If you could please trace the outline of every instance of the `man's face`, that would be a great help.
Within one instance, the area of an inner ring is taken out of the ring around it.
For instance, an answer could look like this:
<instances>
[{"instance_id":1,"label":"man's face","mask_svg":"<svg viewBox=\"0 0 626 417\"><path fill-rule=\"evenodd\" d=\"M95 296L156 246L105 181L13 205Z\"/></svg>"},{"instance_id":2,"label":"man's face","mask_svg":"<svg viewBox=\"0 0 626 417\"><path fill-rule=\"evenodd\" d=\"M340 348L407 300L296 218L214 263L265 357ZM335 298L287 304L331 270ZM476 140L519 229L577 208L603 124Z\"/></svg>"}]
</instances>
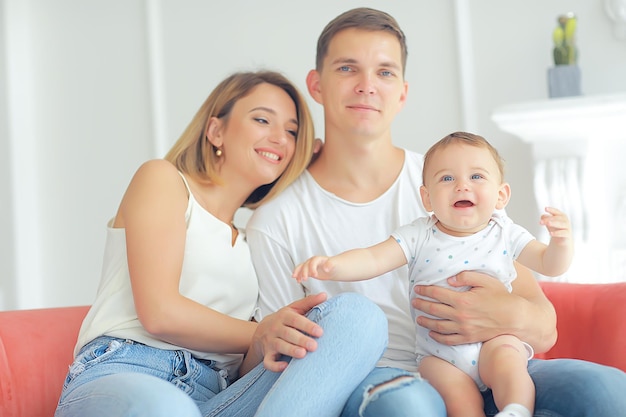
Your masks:
<instances>
[{"instance_id":1,"label":"man's face","mask_svg":"<svg viewBox=\"0 0 626 417\"><path fill-rule=\"evenodd\" d=\"M366 31L352 28L338 32L330 43L321 72L312 71L307 80L308 87L314 99L324 106L326 129L336 130L346 135L355 135L376 138L390 134L391 123L405 103L408 85L403 78L400 42L390 33L378 31Z\"/></svg>"}]
</instances>

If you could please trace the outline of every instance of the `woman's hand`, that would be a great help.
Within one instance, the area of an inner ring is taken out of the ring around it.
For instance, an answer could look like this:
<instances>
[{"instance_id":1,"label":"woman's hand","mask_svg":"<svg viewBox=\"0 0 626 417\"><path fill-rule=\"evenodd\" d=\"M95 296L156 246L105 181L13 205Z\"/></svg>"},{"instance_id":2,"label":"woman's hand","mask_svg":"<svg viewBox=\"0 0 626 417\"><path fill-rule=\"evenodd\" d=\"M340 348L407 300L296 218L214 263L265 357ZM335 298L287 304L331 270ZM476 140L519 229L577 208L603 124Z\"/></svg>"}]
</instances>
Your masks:
<instances>
[{"instance_id":1,"label":"woman's hand","mask_svg":"<svg viewBox=\"0 0 626 417\"><path fill-rule=\"evenodd\" d=\"M322 336L323 331L320 326L305 317L306 313L317 305L325 301L327 297L325 293L315 294L294 302L272 314L265 317L259 324L253 336L251 345L239 373L244 374L255 366L262 360L266 369L275 372L282 372L286 367L288 362L280 360L283 355L295 358L303 358L307 352L312 352L318 347L315 338Z\"/></svg>"}]
</instances>

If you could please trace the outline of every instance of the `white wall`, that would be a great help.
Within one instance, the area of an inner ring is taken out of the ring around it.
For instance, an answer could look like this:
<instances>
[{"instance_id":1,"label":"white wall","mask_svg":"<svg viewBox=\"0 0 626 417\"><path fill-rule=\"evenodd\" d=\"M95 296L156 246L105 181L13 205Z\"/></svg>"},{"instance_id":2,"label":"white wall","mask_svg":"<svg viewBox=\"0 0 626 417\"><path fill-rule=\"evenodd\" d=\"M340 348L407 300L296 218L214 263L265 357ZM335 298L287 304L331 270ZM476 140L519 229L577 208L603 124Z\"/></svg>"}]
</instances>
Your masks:
<instances>
[{"instance_id":1,"label":"white wall","mask_svg":"<svg viewBox=\"0 0 626 417\"><path fill-rule=\"evenodd\" d=\"M102 2L22 0L3 1L3 41L6 69L7 135L2 136L2 144L10 149L10 174L3 177L2 185L10 190L5 200L11 213L13 230L2 234L3 243L8 239L14 250L12 275L2 277L2 289L5 293L5 308L83 304L92 299L97 284L101 261L105 222L112 216L131 175L141 161L154 156L152 140L145 20L146 16L144 2L118 0Z\"/></svg>"},{"instance_id":2,"label":"white wall","mask_svg":"<svg viewBox=\"0 0 626 417\"><path fill-rule=\"evenodd\" d=\"M217 2L202 0L118 0L96 1L67 0L0 0L0 196L0 309L87 304L92 301L99 279L105 224L114 212L133 172L143 160L164 155L214 85L231 71L264 67L281 70L305 91L305 73L314 66L315 40L326 23L342 11L362 5L385 9L397 18L408 36L409 58L406 77L410 84L408 104L393 126L396 144L420 151L452 130L471 128L491 140L507 159L508 177L515 192L508 212L532 231L538 219L533 196L528 145L498 129L489 118L493 109L506 103L547 98L546 71L551 64L551 34L557 14L571 10L579 14L579 42L585 95L626 90L626 42L614 39L600 0L456 1L425 2L335 1L298 2L283 0ZM320 135L323 120L320 107L310 100Z\"/></svg>"},{"instance_id":3,"label":"white wall","mask_svg":"<svg viewBox=\"0 0 626 417\"><path fill-rule=\"evenodd\" d=\"M8 305L9 299L15 292L15 284L13 241L12 212L10 209L10 204L11 188L8 180L10 177L10 161L7 124L8 120L7 108L6 67L6 51L4 39L4 34L0 32L0 310L3 306ZM4 8L0 7L0 22L4 21Z\"/></svg>"}]
</instances>

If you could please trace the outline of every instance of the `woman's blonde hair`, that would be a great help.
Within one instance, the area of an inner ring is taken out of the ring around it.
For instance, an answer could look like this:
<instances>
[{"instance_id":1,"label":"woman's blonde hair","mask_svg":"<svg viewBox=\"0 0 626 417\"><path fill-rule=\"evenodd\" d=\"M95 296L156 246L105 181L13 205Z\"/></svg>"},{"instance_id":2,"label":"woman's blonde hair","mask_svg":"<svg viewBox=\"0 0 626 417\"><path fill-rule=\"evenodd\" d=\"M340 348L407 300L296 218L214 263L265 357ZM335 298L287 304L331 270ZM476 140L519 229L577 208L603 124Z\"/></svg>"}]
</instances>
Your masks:
<instances>
[{"instance_id":1,"label":"woman's blonde hair","mask_svg":"<svg viewBox=\"0 0 626 417\"><path fill-rule=\"evenodd\" d=\"M183 172L203 180L218 184L222 183L217 171L217 164L219 157L216 156L214 147L206 138L208 123L211 117L223 119L227 122L233 107L237 101L251 93L256 86L265 83L279 87L290 96L296 107L298 126L294 156L281 176L273 182L257 188L244 202L243 207L254 208L273 197L283 190L299 176L309 164L312 154L314 139L314 126L310 112L305 100L297 88L282 74L272 71L258 71L256 72L239 72L231 75L222 81L211 93L202 105L180 137L166 155L165 158Z\"/></svg>"}]
</instances>

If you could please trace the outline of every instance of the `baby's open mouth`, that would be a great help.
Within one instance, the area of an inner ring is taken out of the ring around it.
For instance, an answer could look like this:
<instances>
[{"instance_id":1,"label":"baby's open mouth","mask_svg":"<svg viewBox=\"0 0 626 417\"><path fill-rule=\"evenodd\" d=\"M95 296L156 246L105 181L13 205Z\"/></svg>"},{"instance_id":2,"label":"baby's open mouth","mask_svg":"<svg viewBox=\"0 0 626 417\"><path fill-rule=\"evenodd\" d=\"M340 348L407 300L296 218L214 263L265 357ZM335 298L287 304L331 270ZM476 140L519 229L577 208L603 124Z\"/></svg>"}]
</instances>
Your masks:
<instances>
[{"instance_id":1,"label":"baby's open mouth","mask_svg":"<svg viewBox=\"0 0 626 417\"><path fill-rule=\"evenodd\" d=\"M463 200L455 202L454 206L457 207L463 208L466 207L471 207L475 204L474 203L468 200Z\"/></svg>"}]
</instances>

